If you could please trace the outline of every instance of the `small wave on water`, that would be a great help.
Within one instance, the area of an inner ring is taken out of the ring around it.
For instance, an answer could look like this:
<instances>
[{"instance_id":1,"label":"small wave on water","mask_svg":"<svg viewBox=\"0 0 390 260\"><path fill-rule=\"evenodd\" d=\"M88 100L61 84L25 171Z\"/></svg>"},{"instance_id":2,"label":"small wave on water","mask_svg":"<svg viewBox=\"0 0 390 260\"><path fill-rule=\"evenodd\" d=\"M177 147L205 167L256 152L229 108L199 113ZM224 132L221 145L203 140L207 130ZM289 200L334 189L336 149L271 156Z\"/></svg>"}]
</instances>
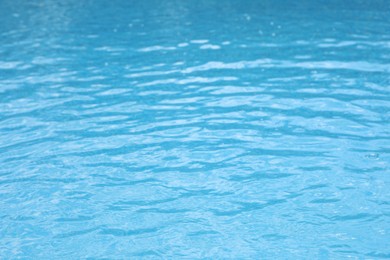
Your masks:
<instances>
[{"instance_id":1,"label":"small wave on water","mask_svg":"<svg viewBox=\"0 0 390 260\"><path fill-rule=\"evenodd\" d=\"M0 259L28 258L37 259L163 258L358 259L389 258L390 166L390 10L386 1L354 1L343 3L316 1L285 4L280 1L138 1L35 1L3 0L0 4Z\"/></svg>"}]
</instances>

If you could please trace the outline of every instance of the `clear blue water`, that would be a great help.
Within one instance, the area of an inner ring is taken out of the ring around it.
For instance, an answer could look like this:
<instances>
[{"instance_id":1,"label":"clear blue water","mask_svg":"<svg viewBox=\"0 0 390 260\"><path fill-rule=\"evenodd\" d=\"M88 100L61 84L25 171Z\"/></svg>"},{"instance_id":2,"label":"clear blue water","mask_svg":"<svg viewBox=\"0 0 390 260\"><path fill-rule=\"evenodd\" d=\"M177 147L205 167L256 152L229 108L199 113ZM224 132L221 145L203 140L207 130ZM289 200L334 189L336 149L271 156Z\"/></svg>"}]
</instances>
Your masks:
<instances>
[{"instance_id":1,"label":"clear blue water","mask_svg":"<svg viewBox=\"0 0 390 260\"><path fill-rule=\"evenodd\" d=\"M126 1L80 0L44 1L0 0L0 259L127 259L133 258L334 259L370 259L390 257L390 6L389 1L248 1L191 0L185 1Z\"/></svg>"}]
</instances>

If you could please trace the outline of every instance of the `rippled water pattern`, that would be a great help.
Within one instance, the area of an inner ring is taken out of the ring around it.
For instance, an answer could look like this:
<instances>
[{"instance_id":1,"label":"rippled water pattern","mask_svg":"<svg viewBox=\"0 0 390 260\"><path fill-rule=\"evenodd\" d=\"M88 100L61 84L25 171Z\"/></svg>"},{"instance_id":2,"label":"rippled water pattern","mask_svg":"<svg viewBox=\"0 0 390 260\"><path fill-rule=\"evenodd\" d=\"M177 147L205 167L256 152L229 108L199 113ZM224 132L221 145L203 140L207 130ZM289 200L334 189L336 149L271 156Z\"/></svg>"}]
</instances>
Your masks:
<instances>
[{"instance_id":1,"label":"rippled water pattern","mask_svg":"<svg viewBox=\"0 0 390 260\"><path fill-rule=\"evenodd\" d=\"M258 1L176 0L156 1L51 0L41 1L0 0L0 259L132 259L136 258L215 259L356 259L390 258L390 6L388 1Z\"/></svg>"}]
</instances>

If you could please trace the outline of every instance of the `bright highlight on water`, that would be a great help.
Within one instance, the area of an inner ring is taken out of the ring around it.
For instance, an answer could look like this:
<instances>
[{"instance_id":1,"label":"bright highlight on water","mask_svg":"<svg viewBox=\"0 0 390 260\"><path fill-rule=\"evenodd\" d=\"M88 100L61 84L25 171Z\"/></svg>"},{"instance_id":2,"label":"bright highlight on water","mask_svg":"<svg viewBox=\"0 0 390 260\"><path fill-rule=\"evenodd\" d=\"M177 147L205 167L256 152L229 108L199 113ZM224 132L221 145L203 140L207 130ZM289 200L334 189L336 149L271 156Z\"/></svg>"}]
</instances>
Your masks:
<instances>
[{"instance_id":1,"label":"bright highlight on water","mask_svg":"<svg viewBox=\"0 0 390 260\"><path fill-rule=\"evenodd\" d=\"M158 1L50 0L40 1L0 0L0 259L362 259L390 259L390 4L384 0L321 1L217 0Z\"/></svg>"}]
</instances>

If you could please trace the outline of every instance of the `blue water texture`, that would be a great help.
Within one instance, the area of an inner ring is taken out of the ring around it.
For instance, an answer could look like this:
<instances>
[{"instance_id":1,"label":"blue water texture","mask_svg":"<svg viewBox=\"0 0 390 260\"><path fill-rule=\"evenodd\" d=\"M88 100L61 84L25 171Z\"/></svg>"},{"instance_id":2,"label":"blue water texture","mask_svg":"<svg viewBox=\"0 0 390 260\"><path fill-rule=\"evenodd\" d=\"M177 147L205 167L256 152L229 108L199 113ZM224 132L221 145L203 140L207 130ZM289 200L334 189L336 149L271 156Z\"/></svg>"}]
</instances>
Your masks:
<instances>
[{"instance_id":1,"label":"blue water texture","mask_svg":"<svg viewBox=\"0 0 390 260\"><path fill-rule=\"evenodd\" d=\"M297 1L267 0L145 0L141 1L121 0L0 0L0 259L379 259L390 258L390 2L386 0L305 0Z\"/></svg>"}]
</instances>

